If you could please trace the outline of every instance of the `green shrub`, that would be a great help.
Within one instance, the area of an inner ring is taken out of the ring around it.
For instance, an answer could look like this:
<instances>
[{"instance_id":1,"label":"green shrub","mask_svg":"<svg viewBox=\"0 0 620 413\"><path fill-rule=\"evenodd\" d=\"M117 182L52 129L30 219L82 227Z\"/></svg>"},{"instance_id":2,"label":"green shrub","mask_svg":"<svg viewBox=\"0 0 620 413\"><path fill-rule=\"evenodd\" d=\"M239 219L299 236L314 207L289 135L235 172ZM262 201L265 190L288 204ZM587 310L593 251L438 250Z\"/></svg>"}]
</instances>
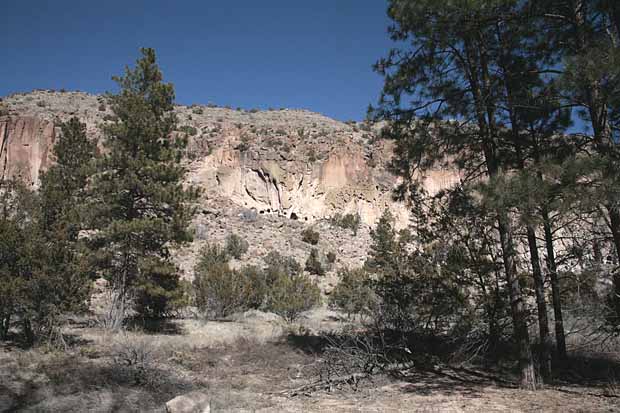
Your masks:
<instances>
[{"instance_id":1,"label":"green shrub","mask_svg":"<svg viewBox=\"0 0 620 413\"><path fill-rule=\"evenodd\" d=\"M37 101L36 105L39 107L46 107L47 105L47 103L46 102L41 100L42 101Z\"/></svg>"},{"instance_id":2,"label":"green shrub","mask_svg":"<svg viewBox=\"0 0 620 413\"><path fill-rule=\"evenodd\" d=\"M368 274L362 268L350 270L346 267L338 271L340 281L329 296L328 306L332 309L336 309L346 313L347 317L355 314L366 315L372 314L377 304L377 298L373 291Z\"/></svg>"},{"instance_id":3,"label":"green shrub","mask_svg":"<svg viewBox=\"0 0 620 413\"><path fill-rule=\"evenodd\" d=\"M330 220L331 224L340 227L344 229L351 229L356 236L361 224L361 217L358 212L354 214L344 214L346 215L337 214Z\"/></svg>"},{"instance_id":4,"label":"green shrub","mask_svg":"<svg viewBox=\"0 0 620 413\"><path fill-rule=\"evenodd\" d=\"M199 260L196 267L203 268L207 268L219 264L225 264L229 262L229 257L225 249L216 244L206 244L203 248L200 254Z\"/></svg>"},{"instance_id":5,"label":"green shrub","mask_svg":"<svg viewBox=\"0 0 620 413\"><path fill-rule=\"evenodd\" d=\"M198 106L192 108L192 113L195 114L202 115L204 112L203 108Z\"/></svg>"},{"instance_id":6,"label":"green shrub","mask_svg":"<svg viewBox=\"0 0 620 413\"><path fill-rule=\"evenodd\" d=\"M321 276L325 274L325 269L320 259L319 252L316 248L312 248L309 256L305 264L305 270L313 274L317 275L321 275Z\"/></svg>"},{"instance_id":7,"label":"green shrub","mask_svg":"<svg viewBox=\"0 0 620 413\"><path fill-rule=\"evenodd\" d=\"M245 152L249 150L250 148L250 139L248 135L244 134L241 137L241 142L237 145L235 149L239 150L241 152Z\"/></svg>"},{"instance_id":8,"label":"green shrub","mask_svg":"<svg viewBox=\"0 0 620 413\"><path fill-rule=\"evenodd\" d=\"M265 309L279 315L289 322L296 320L302 312L307 311L311 309L320 303L320 289L311 279L302 274L295 274L291 276L280 276L269 285L269 293L266 299Z\"/></svg>"},{"instance_id":9,"label":"green shrub","mask_svg":"<svg viewBox=\"0 0 620 413\"><path fill-rule=\"evenodd\" d=\"M225 250L228 255L236 259L240 259L249 249L249 243L237 234L232 233L227 236L226 241Z\"/></svg>"},{"instance_id":10,"label":"green shrub","mask_svg":"<svg viewBox=\"0 0 620 413\"><path fill-rule=\"evenodd\" d=\"M281 316L290 322L296 319L303 311L307 311L320 302L320 291L314 282L302 273L299 266L294 259L282 256L274 251L264 258L268 266L264 269L253 266L247 266L237 270L231 269L227 262L227 256L224 250L215 245L204 247L199 262L195 269L195 277L193 283L193 293L196 306L208 318L220 318L228 316L235 312L258 309L272 312Z\"/></svg>"},{"instance_id":11,"label":"green shrub","mask_svg":"<svg viewBox=\"0 0 620 413\"><path fill-rule=\"evenodd\" d=\"M319 241L320 235L317 231L315 231L311 228L307 228L302 231L302 241L312 245L317 245Z\"/></svg>"},{"instance_id":12,"label":"green shrub","mask_svg":"<svg viewBox=\"0 0 620 413\"><path fill-rule=\"evenodd\" d=\"M178 130L185 133L189 136L195 136L198 132L196 128L192 126L188 125L184 125L180 127L179 128Z\"/></svg>"},{"instance_id":13,"label":"green shrub","mask_svg":"<svg viewBox=\"0 0 620 413\"><path fill-rule=\"evenodd\" d=\"M196 306L203 314L209 318L220 318L228 316L237 311L244 310L249 300L251 288L248 284L245 274L231 269L227 263L218 263L207 267L200 266L196 269L195 276L193 283L196 297Z\"/></svg>"},{"instance_id":14,"label":"green shrub","mask_svg":"<svg viewBox=\"0 0 620 413\"><path fill-rule=\"evenodd\" d=\"M265 271L272 274L279 272L290 276L299 273L303 270L301 266L294 258L282 255L276 251L270 251L263 259L267 266Z\"/></svg>"}]
</instances>

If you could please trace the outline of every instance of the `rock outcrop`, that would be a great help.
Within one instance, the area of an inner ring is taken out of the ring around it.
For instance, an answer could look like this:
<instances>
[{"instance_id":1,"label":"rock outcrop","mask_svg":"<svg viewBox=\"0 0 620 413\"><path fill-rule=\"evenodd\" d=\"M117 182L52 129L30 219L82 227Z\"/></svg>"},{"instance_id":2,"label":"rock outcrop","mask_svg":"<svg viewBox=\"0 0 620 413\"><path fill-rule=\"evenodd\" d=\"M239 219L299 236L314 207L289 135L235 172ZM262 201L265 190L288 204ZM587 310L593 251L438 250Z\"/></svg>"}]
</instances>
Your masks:
<instances>
[{"instance_id":1,"label":"rock outcrop","mask_svg":"<svg viewBox=\"0 0 620 413\"><path fill-rule=\"evenodd\" d=\"M165 407L167 413L208 413L211 411L210 406L210 397L204 393L196 392L192 392L181 396L178 396L166 403Z\"/></svg>"},{"instance_id":2,"label":"rock outcrop","mask_svg":"<svg viewBox=\"0 0 620 413\"><path fill-rule=\"evenodd\" d=\"M343 123L312 112L286 109L261 111L199 106L176 106L175 110L179 123L178 133L187 133L190 142L186 160L190 173L187 180L205 190L205 199L215 199L264 214L270 214L310 222L340 214L359 213L364 224L372 225L386 208L390 208L402 227L408 222L408 208L392 199L393 190L399 181L385 169L392 153L391 143L378 139L380 128L363 123ZM2 176L19 176L36 186L40 172L51 163L50 153L55 137L54 125L75 115L87 124L87 132L93 139L102 140L101 126L113 119L104 97L75 92L36 91L28 94L16 94L3 99L10 114L0 122L0 134L3 138L1 155ZM434 192L458 182L459 174L440 170L429 172L424 183L428 191Z\"/></svg>"},{"instance_id":3,"label":"rock outcrop","mask_svg":"<svg viewBox=\"0 0 620 413\"><path fill-rule=\"evenodd\" d=\"M8 117L0 118L0 179L12 177L19 177L26 183L36 186L39 181L40 172L44 171L52 161L51 153L55 138L55 128L53 122L43 120L33 116Z\"/></svg>"}]
</instances>

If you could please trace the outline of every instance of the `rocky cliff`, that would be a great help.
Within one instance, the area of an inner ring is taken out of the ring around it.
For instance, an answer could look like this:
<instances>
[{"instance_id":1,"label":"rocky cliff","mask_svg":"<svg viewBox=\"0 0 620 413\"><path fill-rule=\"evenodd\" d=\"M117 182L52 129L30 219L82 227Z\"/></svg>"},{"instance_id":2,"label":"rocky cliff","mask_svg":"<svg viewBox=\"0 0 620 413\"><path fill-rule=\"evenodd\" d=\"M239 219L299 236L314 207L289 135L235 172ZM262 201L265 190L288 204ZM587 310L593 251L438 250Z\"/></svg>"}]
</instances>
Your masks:
<instances>
[{"instance_id":1,"label":"rocky cliff","mask_svg":"<svg viewBox=\"0 0 620 413\"><path fill-rule=\"evenodd\" d=\"M25 116L11 117L7 116L0 119L0 179L11 177L18 177L30 184L36 186L39 180L39 174L52 162L51 153L56 135L54 123L31 116Z\"/></svg>"},{"instance_id":2,"label":"rocky cliff","mask_svg":"<svg viewBox=\"0 0 620 413\"><path fill-rule=\"evenodd\" d=\"M385 168L391 154L390 143L378 139L379 128L362 123L349 122L343 123L309 111L285 109L260 111L193 105L174 108L179 121L178 133L186 133L190 139L186 160L190 170L189 181L205 190L205 200L228 203L264 214L270 214L311 222L340 213L359 213L364 223L372 225L386 207L390 207L402 226L407 222L407 208L392 201L392 191L398 181ZM86 123L89 135L94 139L102 140L101 125L114 119L104 97L78 92L35 91L31 93L11 95L2 101L9 114L0 119L0 134L3 138L1 156L2 176L19 176L36 186L39 175L51 162L50 151L57 133L54 125L75 115ZM425 186L432 192L457 182L458 175L443 171L429 173Z\"/></svg>"}]
</instances>

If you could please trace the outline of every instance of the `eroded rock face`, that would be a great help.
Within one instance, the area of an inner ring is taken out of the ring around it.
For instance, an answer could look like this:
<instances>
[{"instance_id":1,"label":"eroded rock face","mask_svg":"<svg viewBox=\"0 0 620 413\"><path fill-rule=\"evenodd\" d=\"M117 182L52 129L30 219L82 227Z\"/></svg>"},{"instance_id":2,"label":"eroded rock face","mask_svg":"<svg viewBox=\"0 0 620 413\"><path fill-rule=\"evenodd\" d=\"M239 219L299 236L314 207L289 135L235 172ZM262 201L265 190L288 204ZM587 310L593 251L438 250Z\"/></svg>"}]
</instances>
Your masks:
<instances>
[{"instance_id":1,"label":"eroded rock face","mask_svg":"<svg viewBox=\"0 0 620 413\"><path fill-rule=\"evenodd\" d=\"M399 181L385 169L392 155L392 143L376 139L381 128L360 123L342 123L319 114L301 110L244 111L217 107L177 106L175 110L180 130L192 130L186 162L190 171L188 181L204 190L206 199L214 199L263 214L272 214L310 222L340 214L359 213L364 224L373 225L388 206L401 227L408 223L408 207L393 200L393 191ZM105 98L78 92L60 93L49 91L37 91L27 94L17 94L4 99L12 115L0 123L0 136L4 136L1 156L2 176L21 176L28 182L37 185L40 172L50 164L50 153L55 138L54 123L76 116L87 125L87 132L92 139L102 140L101 127L113 117ZM449 171L430 171L425 178L425 187L431 194L459 182L459 175Z\"/></svg>"},{"instance_id":2,"label":"eroded rock face","mask_svg":"<svg viewBox=\"0 0 620 413\"><path fill-rule=\"evenodd\" d=\"M220 148L197 165L190 178L193 183L204 188L209 196L225 196L238 205L257 210L261 214L276 214L303 220L314 220L331 216L337 213L360 213L365 223L372 223L385 207L392 203L390 199L394 178L380 180L385 172L370 167L364 158L360 148L354 148L350 152L338 147L328 154L326 159L311 161L301 158L284 161L262 158L259 153L251 152L241 153L235 150Z\"/></svg>"},{"instance_id":3,"label":"eroded rock face","mask_svg":"<svg viewBox=\"0 0 620 413\"><path fill-rule=\"evenodd\" d=\"M55 128L53 122L43 120L33 116L0 117L0 179L19 177L25 182L36 187L38 185L40 173L46 169L52 161L51 154L55 139Z\"/></svg>"}]
</instances>

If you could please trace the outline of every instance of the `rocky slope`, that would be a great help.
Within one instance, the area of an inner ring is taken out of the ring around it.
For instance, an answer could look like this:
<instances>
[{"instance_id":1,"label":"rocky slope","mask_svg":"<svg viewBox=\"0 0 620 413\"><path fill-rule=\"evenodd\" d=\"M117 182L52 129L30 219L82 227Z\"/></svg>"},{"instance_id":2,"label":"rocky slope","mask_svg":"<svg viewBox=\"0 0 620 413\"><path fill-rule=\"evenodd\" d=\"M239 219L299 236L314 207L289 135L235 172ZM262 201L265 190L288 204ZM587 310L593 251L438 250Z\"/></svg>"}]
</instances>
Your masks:
<instances>
[{"instance_id":1,"label":"rocky slope","mask_svg":"<svg viewBox=\"0 0 620 413\"><path fill-rule=\"evenodd\" d=\"M358 265L363 261L369 240L368 231L386 207L390 208L401 227L408 223L408 208L392 200L392 190L399 182L385 167L392 153L391 143L379 139L380 128L362 123L340 122L310 111L285 109L262 111L193 105L175 107L178 123L178 133L186 133L189 138L186 160L189 169L188 182L204 189L201 205L202 213L194 220L199 237L193 246L179 255L182 266L190 271L195 254L204 240L220 241L233 230L249 239L253 250L247 256L256 259L271 249L283 251L303 261L309 247L299 241L299 233L306 224L324 226L320 248L339 253L341 265ZM50 152L59 133L57 125L75 115L86 123L89 136L101 142L103 138L100 127L114 118L105 97L78 92L35 91L27 94L14 94L3 99L0 114L0 164L2 177L18 176L37 187L40 173L53 161ZM364 227L354 238L349 232L331 228L323 221L337 213L360 213ZM433 192L458 182L459 175L448 171L433 171L426 176L425 187Z\"/></svg>"}]
</instances>

